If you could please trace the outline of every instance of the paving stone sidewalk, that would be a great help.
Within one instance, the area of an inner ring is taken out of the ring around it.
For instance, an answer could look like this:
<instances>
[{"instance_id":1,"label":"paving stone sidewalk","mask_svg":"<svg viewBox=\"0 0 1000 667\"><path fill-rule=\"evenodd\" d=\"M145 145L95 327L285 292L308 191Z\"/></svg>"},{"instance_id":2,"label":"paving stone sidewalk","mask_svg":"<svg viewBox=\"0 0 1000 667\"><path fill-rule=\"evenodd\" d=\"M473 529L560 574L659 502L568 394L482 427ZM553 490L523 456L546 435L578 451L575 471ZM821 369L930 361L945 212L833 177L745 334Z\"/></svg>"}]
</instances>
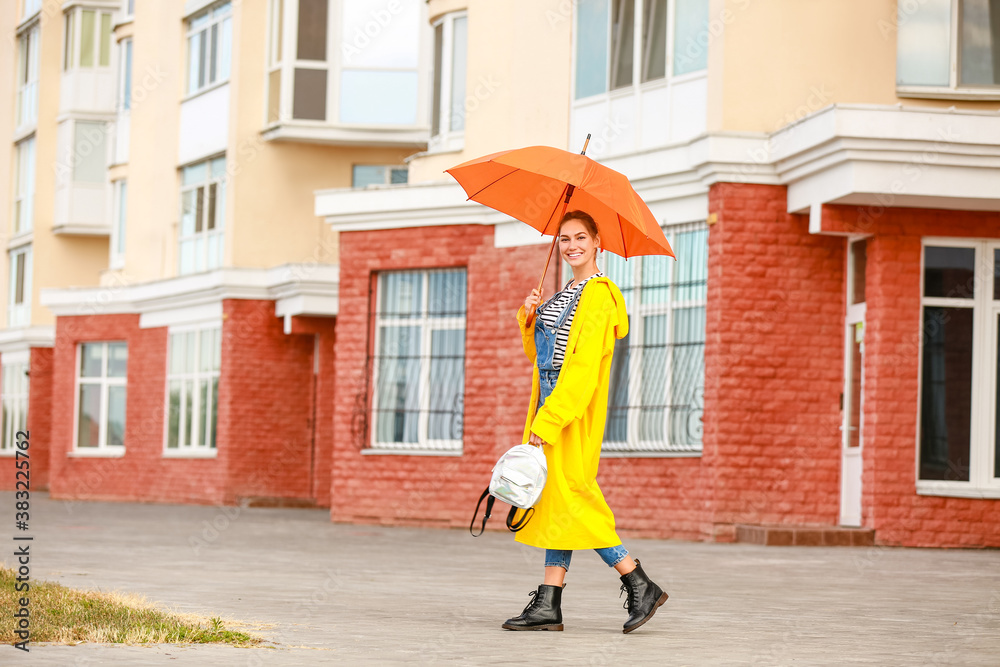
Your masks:
<instances>
[{"instance_id":1,"label":"paving stone sidewalk","mask_svg":"<svg viewBox=\"0 0 1000 667\"><path fill-rule=\"evenodd\" d=\"M31 576L76 587L137 592L172 609L256 623L269 643L267 648L162 645L153 647L31 645L30 655L0 645L0 665L94 666L99 665L435 665L908 665L1000 665L1000 550L769 547L626 539L626 544L670 595L668 603L640 631L624 636L618 577L592 553L577 553L564 595L564 633L522 633L502 631L499 624L521 611L541 577L542 551L517 545L509 534L489 533L475 540L464 531L331 524L327 511L58 501L33 493ZM0 494L13 521L13 492ZM11 566L13 549L6 549L2 561Z\"/></svg>"}]
</instances>

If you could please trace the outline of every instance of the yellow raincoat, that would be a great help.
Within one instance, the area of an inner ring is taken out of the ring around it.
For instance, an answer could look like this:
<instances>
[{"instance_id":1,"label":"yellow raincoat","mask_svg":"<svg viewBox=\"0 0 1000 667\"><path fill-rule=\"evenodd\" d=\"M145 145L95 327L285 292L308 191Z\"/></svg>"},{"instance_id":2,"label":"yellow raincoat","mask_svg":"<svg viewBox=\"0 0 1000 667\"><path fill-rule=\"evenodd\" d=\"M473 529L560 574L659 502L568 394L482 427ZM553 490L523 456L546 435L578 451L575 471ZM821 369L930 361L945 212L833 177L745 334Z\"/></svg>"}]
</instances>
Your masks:
<instances>
[{"instance_id":1,"label":"yellow raincoat","mask_svg":"<svg viewBox=\"0 0 1000 667\"><path fill-rule=\"evenodd\" d=\"M534 335L534 319L527 323L523 305L517 313L525 353L534 365L532 391L523 439L527 443L531 432L543 439L548 471L547 481L530 522L515 536L518 542L542 548L573 550L610 547L622 544L615 531L615 519L596 481L606 417L611 364L615 341L628 334L628 322L624 299L616 285L604 276L589 279L584 287L570 328L565 356L556 385L540 410L536 411L540 390Z\"/></svg>"}]
</instances>

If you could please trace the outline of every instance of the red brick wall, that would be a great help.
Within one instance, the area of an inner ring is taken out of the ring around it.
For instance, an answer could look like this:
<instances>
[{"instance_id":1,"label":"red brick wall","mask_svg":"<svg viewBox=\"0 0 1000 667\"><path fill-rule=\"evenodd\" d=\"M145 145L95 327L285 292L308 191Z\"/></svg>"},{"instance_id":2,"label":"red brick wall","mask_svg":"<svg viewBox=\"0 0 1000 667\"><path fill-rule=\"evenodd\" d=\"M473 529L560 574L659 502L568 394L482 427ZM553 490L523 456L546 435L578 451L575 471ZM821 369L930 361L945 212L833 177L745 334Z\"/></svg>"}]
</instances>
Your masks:
<instances>
[{"instance_id":1,"label":"red brick wall","mask_svg":"<svg viewBox=\"0 0 1000 667\"><path fill-rule=\"evenodd\" d=\"M227 451L222 447L215 459L169 459L163 457L167 340L167 328L139 329L139 315L120 314L57 317L52 387L52 452L50 489L52 497L66 499L95 499L170 502L218 503L223 500ZM120 458L87 458L66 456L73 448L74 401L77 345L82 341L125 340L128 344L128 388L126 414L125 455Z\"/></svg>"},{"instance_id":2,"label":"red brick wall","mask_svg":"<svg viewBox=\"0 0 1000 667\"><path fill-rule=\"evenodd\" d=\"M336 521L432 525L466 527L495 460L504 450L520 442L530 394L531 365L523 353L514 314L539 278L549 247L493 248L493 228L478 226L448 226L341 234L340 313L338 317L331 516ZM467 266L466 388L464 418L464 449L461 457L402 455L362 455L368 433L363 430L368 407L365 382L371 275L379 270ZM704 529L704 489L700 479L700 459L642 458L609 458L602 461L598 479L625 537L637 535L700 538ZM555 270L550 266L545 293L551 295L556 286ZM502 518L491 519L493 529L502 528Z\"/></svg>"},{"instance_id":3,"label":"red brick wall","mask_svg":"<svg viewBox=\"0 0 1000 667\"><path fill-rule=\"evenodd\" d=\"M716 539L732 539L732 524L751 523L837 525L839 510L840 439L840 394L842 390L844 293L844 239L809 234L807 216L786 214L786 188L774 186L721 183L711 187L709 208L719 219L710 229L706 343L705 430L703 460L711 529Z\"/></svg>"},{"instance_id":4,"label":"red brick wall","mask_svg":"<svg viewBox=\"0 0 1000 667\"><path fill-rule=\"evenodd\" d=\"M332 459L334 398L335 374L334 358L335 330L335 318L311 317L293 317L292 322L292 333L311 337L316 336L314 344L319 356L318 372L314 377L316 383L312 405L314 413L313 421L315 425L314 442L315 449L311 487L316 504L323 507L330 507L330 479Z\"/></svg>"},{"instance_id":5,"label":"red brick wall","mask_svg":"<svg viewBox=\"0 0 1000 667\"><path fill-rule=\"evenodd\" d=\"M273 301L223 300L224 319L217 436L220 447L224 442L230 452L225 500L230 504L241 498L268 499L288 498L309 499L311 485L313 390L313 336L283 333L283 320L275 315L275 306Z\"/></svg>"},{"instance_id":6,"label":"red brick wall","mask_svg":"<svg viewBox=\"0 0 1000 667\"><path fill-rule=\"evenodd\" d=\"M916 495L917 433L919 426L919 380L921 332L920 256L922 236L985 238L1000 238L1000 214L990 213L871 207L826 206L823 212L823 227L874 235L868 242L867 255L865 359L865 399L863 497L864 525L875 528L879 543L915 546L1000 546L1000 501Z\"/></svg>"}]
</instances>

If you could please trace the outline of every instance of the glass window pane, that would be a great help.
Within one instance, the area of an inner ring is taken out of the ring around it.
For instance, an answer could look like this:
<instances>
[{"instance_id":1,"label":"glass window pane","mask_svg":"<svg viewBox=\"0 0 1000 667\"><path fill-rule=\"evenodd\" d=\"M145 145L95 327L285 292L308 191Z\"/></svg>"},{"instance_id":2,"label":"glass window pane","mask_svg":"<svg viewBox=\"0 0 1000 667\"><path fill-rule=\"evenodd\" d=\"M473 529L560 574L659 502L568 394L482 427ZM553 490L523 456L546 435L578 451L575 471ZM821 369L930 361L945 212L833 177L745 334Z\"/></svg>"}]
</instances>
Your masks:
<instances>
[{"instance_id":1,"label":"glass window pane","mask_svg":"<svg viewBox=\"0 0 1000 667\"><path fill-rule=\"evenodd\" d=\"M222 22L220 30L219 60L218 71L218 81L225 81L230 78L232 57L232 18L227 18Z\"/></svg>"},{"instance_id":2,"label":"glass window pane","mask_svg":"<svg viewBox=\"0 0 1000 667\"><path fill-rule=\"evenodd\" d=\"M180 411L181 389L181 382L175 380L169 382L168 426L167 441L167 448L174 449L179 446L178 438L180 430Z\"/></svg>"},{"instance_id":3,"label":"glass window pane","mask_svg":"<svg viewBox=\"0 0 1000 667\"><path fill-rule=\"evenodd\" d=\"M416 123L418 91L418 73L414 71L401 71L343 70L341 74L340 105L340 121L346 123L382 124L389 125L411 125Z\"/></svg>"},{"instance_id":4,"label":"glass window pane","mask_svg":"<svg viewBox=\"0 0 1000 667\"><path fill-rule=\"evenodd\" d=\"M80 373L80 377L101 377L102 373L103 351L104 343L82 343L80 347L80 358L81 362Z\"/></svg>"},{"instance_id":5,"label":"glass window pane","mask_svg":"<svg viewBox=\"0 0 1000 667\"><path fill-rule=\"evenodd\" d=\"M201 45L204 34L203 32L199 32L190 36L188 40L188 81L187 92L191 93L199 89L199 83L200 55L202 51Z\"/></svg>"},{"instance_id":6,"label":"glass window pane","mask_svg":"<svg viewBox=\"0 0 1000 667\"><path fill-rule=\"evenodd\" d=\"M674 259L660 256L645 256L640 259L641 267L641 284L640 299L642 304L659 304L666 303L670 296L670 273ZM682 256L680 250L677 255Z\"/></svg>"},{"instance_id":7,"label":"glass window pane","mask_svg":"<svg viewBox=\"0 0 1000 667\"><path fill-rule=\"evenodd\" d=\"M284 8L284 0L273 0L273 13L272 24L273 28L272 39L272 47L271 64L273 65L281 62L283 55L283 30Z\"/></svg>"},{"instance_id":8,"label":"glass window pane","mask_svg":"<svg viewBox=\"0 0 1000 667\"><path fill-rule=\"evenodd\" d=\"M613 90L631 85L633 80L634 42L634 0L613 0L612 7L610 87Z\"/></svg>"},{"instance_id":9,"label":"glass window pane","mask_svg":"<svg viewBox=\"0 0 1000 667\"><path fill-rule=\"evenodd\" d=\"M208 73L206 83L209 84L214 83L217 79L217 74L219 37L218 34L219 24L210 26L209 33L207 60Z\"/></svg>"},{"instance_id":10,"label":"glass window pane","mask_svg":"<svg viewBox=\"0 0 1000 667\"><path fill-rule=\"evenodd\" d=\"M382 185L386 183L385 166L373 165L353 165L352 176L352 187L357 188L363 188L369 185Z\"/></svg>"},{"instance_id":11,"label":"glass window pane","mask_svg":"<svg viewBox=\"0 0 1000 667\"><path fill-rule=\"evenodd\" d=\"M1000 478L1000 315L998 315L996 333L997 338L996 345L995 394L996 394L994 410L995 429L994 438L994 469L993 473L994 477Z\"/></svg>"},{"instance_id":12,"label":"glass window pane","mask_svg":"<svg viewBox=\"0 0 1000 667\"><path fill-rule=\"evenodd\" d=\"M851 304L857 304L864 303L866 299L866 254L867 242L864 240L850 242L850 246L852 270L851 272L853 287L851 298Z\"/></svg>"},{"instance_id":13,"label":"glass window pane","mask_svg":"<svg viewBox=\"0 0 1000 667\"><path fill-rule=\"evenodd\" d=\"M328 0L299 0L297 59L326 61L327 23L327 14Z\"/></svg>"},{"instance_id":14,"label":"glass window pane","mask_svg":"<svg viewBox=\"0 0 1000 667\"><path fill-rule=\"evenodd\" d=\"M609 0L580 0L577 4L577 36L576 51L575 96L578 99L606 92L607 88L609 16Z\"/></svg>"},{"instance_id":15,"label":"glass window pane","mask_svg":"<svg viewBox=\"0 0 1000 667\"><path fill-rule=\"evenodd\" d=\"M184 360L187 354L186 349L187 337L182 333L174 333L169 335L169 373L172 375L183 373L185 367Z\"/></svg>"},{"instance_id":16,"label":"glass window pane","mask_svg":"<svg viewBox=\"0 0 1000 667\"><path fill-rule=\"evenodd\" d=\"M130 109L131 104L132 86L132 39L124 40L124 60L123 79L122 108L126 110Z\"/></svg>"},{"instance_id":17,"label":"glass window pane","mask_svg":"<svg viewBox=\"0 0 1000 667\"><path fill-rule=\"evenodd\" d=\"M1000 300L1000 249L994 250L994 259L993 300Z\"/></svg>"},{"instance_id":18,"label":"glass window pane","mask_svg":"<svg viewBox=\"0 0 1000 667\"><path fill-rule=\"evenodd\" d=\"M675 301L699 301L707 298L708 248L708 228L684 232L680 232L676 236L674 246L677 257L682 259L675 261L666 257L662 260L675 263L676 279Z\"/></svg>"},{"instance_id":19,"label":"glass window pane","mask_svg":"<svg viewBox=\"0 0 1000 667\"><path fill-rule=\"evenodd\" d=\"M126 342L108 343L108 377L127 377L127 372L128 348Z\"/></svg>"},{"instance_id":20,"label":"glass window pane","mask_svg":"<svg viewBox=\"0 0 1000 667\"><path fill-rule=\"evenodd\" d=\"M127 386L108 386L108 409L107 446L124 446L124 440L126 421L126 402Z\"/></svg>"},{"instance_id":21,"label":"glass window pane","mask_svg":"<svg viewBox=\"0 0 1000 667\"><path fill-rule=\"evenodd\" d=\"M77 444L78 448L90 448L99 446L100 412L100 400L101 388L99 384L80 384L79 389L79 407Z\"/></svg>"},{"instance_id":22,"label":"glass window pane","mask_svg":"<svg viewBox=\"0 0 1000 667\"><path fill-rule=\"evenodd\" d=\"M960 83L966 85L992 86L1000 85L1000 3L995 0L964 0L961 4L961 70Z\"/></svg>"},{"instance_id":23,"label":"glass window pane","mask_svg":"<svg viewBox=\"0 0 1000 667\"><path fill-rule=\"evenodd\" d=\"M189 331L182 334L185 338L185 354L183 360L183 372L188 373L194 373L196 369L196 343L197 331Z\"/></svg>"},{"instance_id":24,"label":"glass window pane","mask_svg":"<svg viewBox=\"0 0 1000 667\"><path fill-rule=\"evenodd\" d=\"M195 196L194 217L194 232L197 234L203 230L204 218L204 197L205 187L197 187L194 192Z\"/></svg>"},{"instance_id":25,"label":"glass window pane","mask_svg":"<svg viewBox=\"0 0 1000 667\"><path fill-rule=\"evenodd\" d=\"M298 68L294 70L293 118L297 119L320 120L326 120L327 70L302 69Z\"/></svg>"},{"instance_id":26,"label":"glass window pane","mask_svg":"<svg viewBox=\"0 0 1000 667\"><path fill-rule=\"evenodd\" d=\"M15 265L14 304L20 304L24 303L25 272L26 258L26 253L16 253Z\"/></svg>"},{"instance_id":27,"label":"glass window pane","mask_svg":"<svg viewBox=\"0 0 1000 667\"><path fill-rule=\"evenodd\" d=\"M431 332L430 391L428 430L428 439L462 440L464 400L464 375L465 329L456 330L437 330Z\"/></svg>"},{"instance_id":28,"label":"glass window pane","mask_svg":"<svg viewBox=\"0 0 1000 667\"><path fill-rule=\"evenodd\" d=\"M376 389L376 442L418 442L420 347L421 331L419 327L380 327L378 370L378 385Z\"/></svg>"},{"instance_id":29,"label":"glass window pane","mask_svg":"<svg viewBox=\"0 0 1000 667\"><path fill-rule=\"evenodd\" d=\"M206 230L211 230L215 228L216 212L217 203L216 200L217 183L210 183L208 189L207 213L208 219L206 225Z\"/></svg>"},{"instance_id":30,"label":"glass window pane","mask_svg":"<svg viewBox=\"0 0 1000 667\"><path fill-rule=\"evenodd\" d=\"M226 174L226 161L225 157L219 157L210 161L210 174L212 179L222 179ZM220 184L223 190L226 184L224 182Z\"/></svg>"},{"instance_id":31,"label":"glass window pane","mask_svg":"<svg viewBox=\"0 0 1000 667\"><path fill-rule=\"evenodd\" d=\"M466 273L463 269L459 271L434 271L429 273L429 285L428 316L433 317L464 317L466 312Z\"/></svg>"},{"instance_id":32,"label":"glass window pane","mask_svg":"<svg viewBox=\"0 0 1000 667\"><path fill-rule=\"evenodd\" d=\"M66 14L64 41L64 62L63 66L66 71L73 66L73 58L75 50L76 11L71 11Z\"/></svg>"},{"instance_id":33,"label":"glass window pane","mask_svg":"<svg viewBox=\"0 0 1000 667\"><path fill-rule=\"evenodd\" d=\"M676 0L674 32L674 75L682 75L687 73L707 69L708 43L708 0Z\"/></svg>"},{"instance_id":34,"label":"glass window pane","mask_svg":"<svg viewBox=\"0 0 1000 667\"><path fill-rule=\"evenodd\" d=\"M433 81L432 108L432 124L431 135L436 137L440 132L441 106L443 102L442 97L442 83L443 79L442 75L443 61L443 24L439 23L434 28L434 58Z\"/></svg>"},{"instance_id":35,"label":"glass window pane","mask_svg":"<svg viewBox=\"0 0 1000 667\"><path fill-rule=\"evenodd\" d=\"M920 479L969 481L970 441L972 368L973 309L924 306L920 418Z\"/></svg>"},{"instance_id":36,"label":"glass window pane","mask_svg":"<svg viewBox=\"0 0 1000 667\"><path fill-rule=\"evenodd\" d=\"M210 397L210 387L208 379L202 379L198 381L198 394L199 400L196 439L193 443L202 446L207 446L207 436L208 416Z\"/></svg>"},{"instance_id":37,"label":"glass window pane","mask_svg":"<svg viewBox=\"0 0 1000 667\"><path fill-rule=\"evenodd\" d=\"M628 432L629 372L630 344L631 332L623 338L616 341L611 364L607 419L605 428L604 439L610 442L627 442Z\"/></svg>"},{"instance_id":38,"label":"glass window pane","mask_svg":"<svg viewBox=\"0 0 1000 667\"><path fill-rule=\"evenodd\" d=\"M105 182L107 166L106 145L106 124L98 122L76 121L74 129L74 153L73 157L74 167L73 178L76 182L99 183Z\"/></svg>"},{"instance_id":39,"label":"glass window pane","mask_svg":"<svg viewBox=\"0 0 1000 667\"><path fill-rule=\"evenodd\" d=\"M924 295L930 297L939 297L972 299L974 296L975 248L925 246L924 259Z\"/></svg>"},{"instance_id":40,"label":"glass window pane","mask_svg":"<svg viewBox=\"0 0 1000 667\"><path fill-rule=\"evenodd\" d=\"M678 309L674 311L673 332L670 367L671 371L670 424L669 442L673 445L700 446L702 442L702 424L704 385L705 307Z\"/></svg>"},{"instance_id":41,"label":"glass window pane","mask_svg":"<svg viewBox=\"0 0 1000 667\"><path fill-rule=\"evenodd\" d=\"M951 46L951 10L952 0L921 0L921 2L899 2L897 8L898 16L896 81L898 85L950 86Z\"/></svg>"},{"instance_id":42,"label":"glass window pane","mask_svg":"<svg viewBox=\"0 0 1000 667\"><path fill-rule=\"evenodd\" d=\"M194 234L196 215L196 206L197 190L189 190L182 193L182 208L180 232L180 236L185 237L190 236Z\"/></svg>"},{"instance_id":43,"label":"glass window pane","mask_svg":"<svg viewBox=\"0 0 1000 667\"><path fill-rule=\"evenodd\" d=\"M422 311L422 300L423 272L386 272L379 275L380 315L384 317L419 317Z\"/></svg>"},{"instance_id":44,"label":"glass window pane","mask_svg":"<svg viewBox=\"0 0 1000 667\"><path fill-rule=\"evenodd\" d=\"M467 21L465 17L455 18L453 25L453 33L451 73L452 75L450 97L450 130L459 132L465 129L465 117L467 62Z\"/></svg>"},{"instance_id":45,"label":"glass window pane","mask_svg":"<svg viewBox=\"0 0 1000 667\"><path fill-rule=\"evenodd\" d=\"M341 35L343 62L346 67L361 68L414 69L418 66L420 27L420 2L399 2L393 7L387 4L385 0L352 0L343 4Z\"/></svg>"},{"instance_id":46,"label":"glass window pane","mask_svg":"<svg viewBox=\"0 0 1000 667\"><path fill-rule=\"evenodd\" d=\"M110 66L111 36L112 16L108 13L101 13L101 25L99 51L99 65L103 67Z\"/></svg>"},{"instance_id":47,"label":"glass window pane","mask_svg":"<svg viewBox=\"0 0 1000 667\"><path fill-rule=\"evenodd\" d=\"M182 186L187 186L202 183L207 180L208 165L205 161L182 168Z\"/></svg>"},{"instance_id":48,"label":"glass window pane","mask_svg":"<svg viewBox=\"0 0 1000 667\"><path fill-rule=\"evenodd\" d=\"M665 78L667 11L667 0L646 0L644 7L642 55L642 82Z\"/></svg>"},{"instance_id":49,"label":"glass window pane","mask_svg":"<svg viewBox=\"0 0 1000 667\"><path fill-rule=\"evenodd\" d=\"M79 63L81 67L93 67L94 62L95 32L96 22L95 11L82 11L80 49L80 58Z\"/></svg>"},{"instance_id":50,"label":"glass window pane","mask_svg":"<svg viewBox=\"0 0 1000 667\"><path fill-rule=\"evenodd\" d=\"M182 402L183 406L182 415L183 413L181 436L181 446L192 446L196 443L195 436L192 432L196 427L196 420L193 408L195 383L193 379L183 382Z\"/></svg>"},{"instance_id":51,"label":"glass window pane","mask_svg":"<svg viewBox=\"0 0 1000 667\"><path fill-rule=\"evenodd\" d=\"M213 377L211 381L212 390L210 411L211 415L209 438L209 447L214 448L216 447L217 414L218 400L218 377Z\"/></svg>"},{"instance_id":52,"label":"glass window pane","mask_svg":"<svg viewBox=\"0 0 1000 667\"><path fill-rule=\"evenodd\" d=\"M215 340L218 329L204 329L197 334L200 336L199 347L199 353L198 372L210 372L213 370L215 353Z\"/></svg>"},{"instance_id":53,"label":"glass window pane","mask_svg":"<svg viewBox=\"0 0 1000 667\"><path fill-rule=\"evenodd\" d=\"M626 310L630 312L634 306L634 299L635 283L634 276L636 268L636 258L629 261L613 253L605 252L601 261L604 265L603 271L611 281L617 285L622 293L625 300Z\"/></svg>"},{"instance_id":54,"label":"glass window pane","mask_svg":"<svg viewBox=\"0 0 1000 667\"><path fill-rule=\"evenodd\" d=\"M667 323L667 315L656 315L642 318L644 340L641 359L642 373L639 437L644 441L652 440L661 441L665 439L664 424L666 409Z\"/></svg>"},{"instance_id":55,"label":"glass window pane","mask_svg":"<svg viewBox=\"0 0 1000 667\"><path fill-rule=\"evenodd\" d=\"M390 172L390 184L404 184L408 183L408 168L405 167L401 168L392 168Z\"/></svg>"}]
</instances>

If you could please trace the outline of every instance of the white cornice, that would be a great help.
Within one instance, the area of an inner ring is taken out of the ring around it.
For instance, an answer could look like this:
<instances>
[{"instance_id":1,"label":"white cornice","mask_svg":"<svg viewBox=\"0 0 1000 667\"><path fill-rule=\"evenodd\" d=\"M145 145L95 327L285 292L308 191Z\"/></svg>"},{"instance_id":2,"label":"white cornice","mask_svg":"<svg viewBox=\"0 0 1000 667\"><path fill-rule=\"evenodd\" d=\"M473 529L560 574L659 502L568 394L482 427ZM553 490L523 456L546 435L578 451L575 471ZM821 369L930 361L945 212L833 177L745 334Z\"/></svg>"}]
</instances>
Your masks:
<instances>
[{"instance_id":1,"label":"white cornice","mask_svg":"<svg viewBox=\"0 0 1000 667\"><path fill-rule=\"evenodd\" d=\"M277 316L309 315L336 316L338 307L339 265L289 264L267 269L225 268L203 273L131 285L73 288L41 289L40 302L57 316L96 315L127 313L141 314L140 326L147 328L221 316L221 302L225 299L275 300Z\"/></svg>"},{"instance_id":2,"label":"white cornice","mask_svg":"<svg viewBox=\"0 0 1000 667\"><path fill-rule=\"evenodd\" d=\"M53 347L55 336L54 325L40 326L39 325L21 328L0 329L0 354L22 351L34 347Z\"/></svg>"},{"instance_id":3,"label":"white cornice","mask_svg":"<svg viewBox=\"0 0 1000 667\"><path fill-rule=\"evenodd\" d=\"M425 127L405 126L398 127L341 125L326 123L304 123L293 121L286 121L267 128L260 134L263 141L286 141L345 146L390 147L400 147L418 149L426 148L430 129Z\"/></svg>"}]
</instances>

